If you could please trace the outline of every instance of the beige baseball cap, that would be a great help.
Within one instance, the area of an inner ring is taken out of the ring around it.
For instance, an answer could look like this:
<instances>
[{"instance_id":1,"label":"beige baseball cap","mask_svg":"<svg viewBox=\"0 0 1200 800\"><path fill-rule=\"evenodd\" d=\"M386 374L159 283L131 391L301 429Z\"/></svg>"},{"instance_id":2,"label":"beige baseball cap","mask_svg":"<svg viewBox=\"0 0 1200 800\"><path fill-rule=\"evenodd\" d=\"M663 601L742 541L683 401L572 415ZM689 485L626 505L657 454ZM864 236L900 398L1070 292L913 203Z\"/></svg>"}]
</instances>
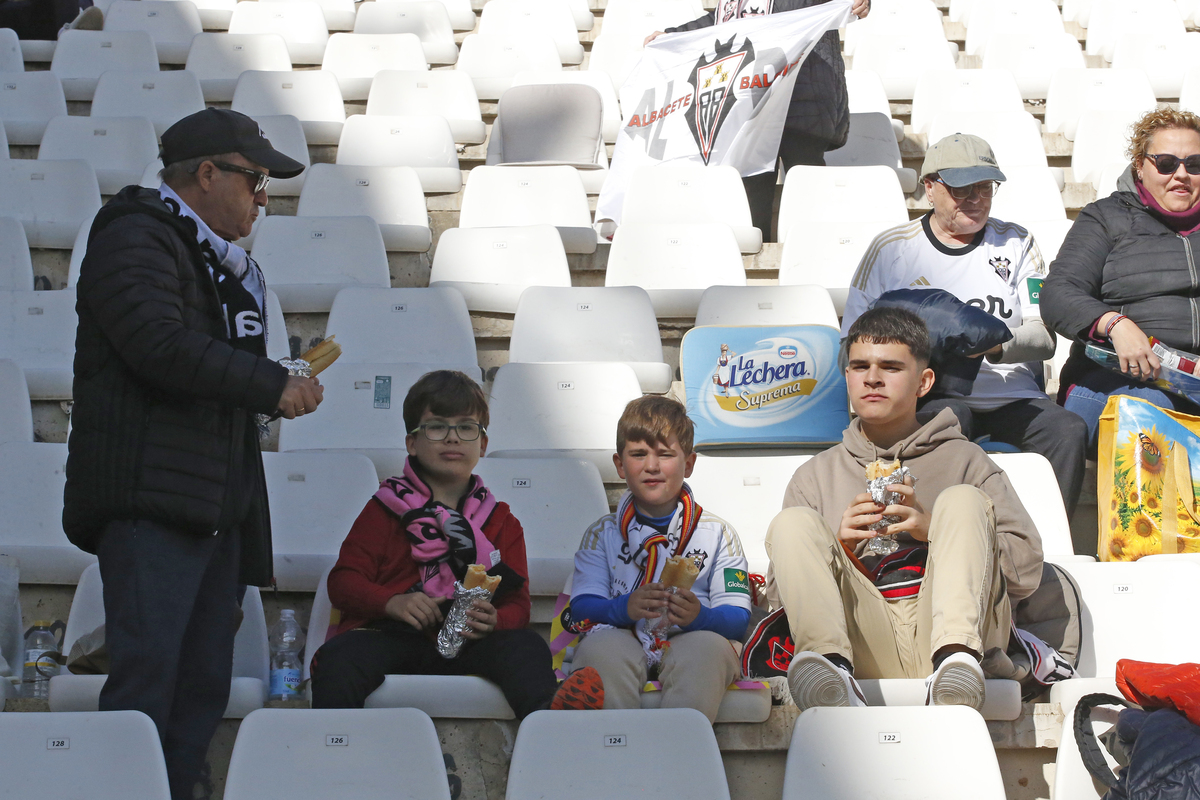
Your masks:
<instances>
[{"instance_id":1,"label":"beige baseball cap","mask_svg":"<svg viewBox=\"0 0 1200 800\"><path fill-rule=\"evenodd\" d=\"M1005 181L1006 177L999 169L992 149L983 138L969 134L955 133L928 147L921 171L922 178L936 173L947 186L962 187L989 180Z\"/></svg>"}]
</instances>

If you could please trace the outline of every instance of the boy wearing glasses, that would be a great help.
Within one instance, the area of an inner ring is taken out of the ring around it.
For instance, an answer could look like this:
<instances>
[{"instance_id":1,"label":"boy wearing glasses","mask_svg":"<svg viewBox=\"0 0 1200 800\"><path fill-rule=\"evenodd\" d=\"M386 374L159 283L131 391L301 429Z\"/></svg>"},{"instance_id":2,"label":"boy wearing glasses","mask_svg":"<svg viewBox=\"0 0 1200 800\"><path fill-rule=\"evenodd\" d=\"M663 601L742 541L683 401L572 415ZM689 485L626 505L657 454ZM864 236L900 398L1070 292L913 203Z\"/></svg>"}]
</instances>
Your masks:
<instances>
[{"instance_id":1,"label":"boy wearing glasses","mask_svg":"<svg viewBox=\"0 0 1200 800\"><path fill-rule=\"evenodd\" d=\"M1039 301L1046 268L1034 238L1025 228L990 216L992 198L1005 178L988 143L976 136L956 132L929 147L922 168L923 184L933 209L918 220L883 231L871 242L852 280L843 317L842 337L881 294L898 288L939 288L1005 322L1014 338L976 357L984 358L970 396L931 394L919 406L924 414L952 408L967 439L988 435L994 440L1045 456L1053 466L1068 515L1072 515L1082 486L1085 464L1086 426L1080 418L1049 400L1041 383L1042 361L1054 357L1055 335L1042 321Z\"/></svg>"},{"instance_id":2,"label":"boy wearing glasses","mask_svg":"<svg viewBox=\"0 0 1200 800\"><path fill-rule=\"evenodd\" d=\"M487 449L488 408L481 387L460 371L434 371L423 376L410 388L403 405L408 457L402 475L387 479L359 515L343 544L327 584L331 605L340 612L336 635L319 648L312 661L312 703L315 708L361 707L387 674L482 675L499 685L518 719L550 705L558 688L547 643L529 627L530 601L523 529L506 504L497 500L472 471ZM453 595L455 581L462 581L469 565L478 563L502 580L491 601L477 600L469 613L467 643L455 659L440 656L435 640Z\"/></svg>"}]
</instances>

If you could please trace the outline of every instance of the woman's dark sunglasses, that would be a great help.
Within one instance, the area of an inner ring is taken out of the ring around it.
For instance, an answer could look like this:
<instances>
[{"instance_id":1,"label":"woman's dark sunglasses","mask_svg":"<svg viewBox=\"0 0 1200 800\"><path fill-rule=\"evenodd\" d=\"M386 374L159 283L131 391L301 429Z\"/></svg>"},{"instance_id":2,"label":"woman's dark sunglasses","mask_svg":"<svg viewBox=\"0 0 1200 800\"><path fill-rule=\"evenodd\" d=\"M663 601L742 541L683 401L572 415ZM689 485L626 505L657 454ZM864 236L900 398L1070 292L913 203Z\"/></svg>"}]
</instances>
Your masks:
<instances>
[{"instance_id":1,"label":"woman's dark sunglasses","mask_svg":"<svg viewBox=\"0 0 1200 800\"><path fill-rule=\"evenodd\" d=\"M1182 159L1174 155L1168 154L1152 154L1146 153L1145 157L1153 161L1158 172L1162 175L1174 175L1181 162L1189 175L1200 175L1200 154L1190 155Z\"/></svg>"}]
</instances>

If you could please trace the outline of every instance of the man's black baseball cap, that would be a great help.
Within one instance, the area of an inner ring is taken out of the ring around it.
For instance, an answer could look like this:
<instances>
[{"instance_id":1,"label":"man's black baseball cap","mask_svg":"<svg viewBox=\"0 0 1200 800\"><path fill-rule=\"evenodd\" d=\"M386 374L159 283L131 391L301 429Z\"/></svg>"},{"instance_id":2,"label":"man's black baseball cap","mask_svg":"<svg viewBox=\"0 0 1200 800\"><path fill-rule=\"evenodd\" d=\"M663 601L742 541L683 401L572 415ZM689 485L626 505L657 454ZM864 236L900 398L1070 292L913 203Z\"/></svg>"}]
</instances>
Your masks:
<instances>
[{"instance_id":1,"label":"man's black baseball cap","mask_svg":"<svg viewBox=\"0 0 1200 800\"><path fill-rule=\"evenodd\" d=\"M183 160L235 152L267 170L271 178L290 178L300 174L306 168L303 164L274 149L256 121L241 113L226 109L208 108L181 119L165 131L161 138L160 156L164 167Z\"/></svg>"}]
</instances>

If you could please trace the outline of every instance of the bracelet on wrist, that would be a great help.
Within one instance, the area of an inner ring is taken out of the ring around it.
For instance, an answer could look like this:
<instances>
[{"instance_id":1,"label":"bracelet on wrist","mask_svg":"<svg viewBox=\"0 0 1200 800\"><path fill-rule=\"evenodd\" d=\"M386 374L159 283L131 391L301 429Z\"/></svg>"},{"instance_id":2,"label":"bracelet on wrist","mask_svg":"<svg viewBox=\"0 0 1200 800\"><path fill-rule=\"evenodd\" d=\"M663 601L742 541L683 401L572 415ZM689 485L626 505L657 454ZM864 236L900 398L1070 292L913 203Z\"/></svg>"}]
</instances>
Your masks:
<instances>
[{"instance_id":1,"label":"bracelet on wrist","mask_svg":"<svg viewBox=\"0 0 1200 800\"><path fill-rule=\"evenodd\" d=\"M1117 323L1128 318L1126 315L1118 314L1105 326L1105 338L1111 340L1111 333Z\"/></svg>"}]
</instances>

